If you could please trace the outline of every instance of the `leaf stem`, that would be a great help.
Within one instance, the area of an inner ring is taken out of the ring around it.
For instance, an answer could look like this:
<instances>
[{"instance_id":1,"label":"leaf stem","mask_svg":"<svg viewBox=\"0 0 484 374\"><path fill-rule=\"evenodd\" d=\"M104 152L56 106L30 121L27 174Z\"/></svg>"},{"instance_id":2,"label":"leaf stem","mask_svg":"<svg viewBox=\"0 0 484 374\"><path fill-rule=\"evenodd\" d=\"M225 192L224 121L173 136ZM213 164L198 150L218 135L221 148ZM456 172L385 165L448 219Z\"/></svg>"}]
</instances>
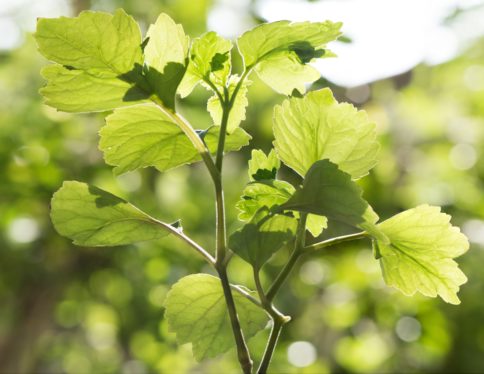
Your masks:
<instances>
[{"instance_id":1,"label":"leaf stem","mask_svg":"<svg viewBox=\"0 0 484 374\"><path fill-rule=\"evenodd\" d=\"M336 237L306 246L302 249L304 253L311 253L322 249L331 246L344 242L354 240L362 239L368 237L368 233L364 231L357 233Z\"/></svg>"},{"instance_id":2,"label":"leaf stem","mask_svg":"<svg viewBox=\"0 0 484 374\"><path fill-rule=\"evenodd\" d=\"M301 213L297 228L296 237L294 248L290 258L281 271L267 293L267 299L271 302L291 272L294 266L303 252L303 250L305 243L307 213Z\"/></svg>"},{"instance_id":3,"label":"leaf stem","mask_svg":"<svg viewBox=\"0 0 484 374\"><path fill-rule=\"evenodd\" d=\"M228 278L225 265L217 269L217 270L220 277L231 323L234 336L236 342L238 359L242 369L245 374L251 374L253 363L250 357L249 351L246 343L243 334L237 314L234 300Z\"/></svg>"}]
</instances>

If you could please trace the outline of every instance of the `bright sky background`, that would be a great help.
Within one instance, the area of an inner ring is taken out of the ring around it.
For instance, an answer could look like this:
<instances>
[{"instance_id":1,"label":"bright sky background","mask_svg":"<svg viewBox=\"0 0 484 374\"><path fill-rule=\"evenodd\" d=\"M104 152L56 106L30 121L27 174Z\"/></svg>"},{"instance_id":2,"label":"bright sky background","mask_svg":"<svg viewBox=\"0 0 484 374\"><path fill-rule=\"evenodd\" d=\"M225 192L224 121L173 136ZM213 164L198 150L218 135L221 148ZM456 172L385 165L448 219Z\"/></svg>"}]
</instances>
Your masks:
<instances>
[{"instance_id":1,"label":"bright sky background","mask_svg":"<svg viewBox=\"0 0 484 374\"><path fill-rule=\"evenodd\" d=\"M453 58L468 46L475 39L484 35L484 0L329 0L309 2L302 0L258 0L256 12L261 18L271 21L286 19L294 21L321 21L327 19L344 22L343 32L353 40L351 44L333 43L330 48L337 54L338 58L320 60L316 65L324 76L332 82L345 87L354 87L405 72L422 62L430 64L438 64ZM12 49L22 44L24 31L33 31L36 18L42 16L55 17L61 15L70 15L69 0L0 0L0 51ZM214 30L227 37L235 37L253 26L248 11L250 0L215 0L214 5L208 16L208 28ZM459 7L462 11L472 9L451 20L446 19ZM109 1L100 3L109 6Z\"/></svg>"}]
</instances>

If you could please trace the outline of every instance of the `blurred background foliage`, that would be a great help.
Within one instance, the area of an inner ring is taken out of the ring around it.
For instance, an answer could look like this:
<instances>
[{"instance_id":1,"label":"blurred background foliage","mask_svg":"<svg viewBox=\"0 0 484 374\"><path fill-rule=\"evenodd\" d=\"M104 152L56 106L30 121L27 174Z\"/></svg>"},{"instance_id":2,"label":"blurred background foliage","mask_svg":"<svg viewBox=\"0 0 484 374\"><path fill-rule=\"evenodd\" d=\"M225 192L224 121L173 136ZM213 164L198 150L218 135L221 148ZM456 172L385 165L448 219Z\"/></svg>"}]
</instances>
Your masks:
<instances>
[{"instance_id":1,"label":"blurred background foliage","mask_svg":"<svg viewBox=\"0 0 484 374\"><path fill-rule=\"evenodd\" d=\"M54 232L49 219L49 199L62 181L74 179L91 183L126 198L148 212L167 221L182 218L185 231L210 248L212 244L214 213L212 185L202 165L183 167L161 174L149 168L116 178L103 162L96 140L104 115L69 115L43 105L37 90L44 84L38 70L47 62L38 54L31 36L27 32L16 46L0 52L0 362L0 373L234 373L238 371L234 352L200 364L193 360L189 346L178 346L163 317L163 300L171 284L191 272L211 272L188 247L172 238L118 248L78 248ZM460 291L461 305L456 307L437 300L417 296L409 298L385 286L368 242L349 243L301 261L277 302L280 309L294 318L283 334L270 371L277 373L352 373L399 372L480 373L484 371L484 190L484 160L481 156L484 143L484 42L478 39L461 54L441 64L432 66L420 65L397 76L351 88L336 87L322 78L315 87L331 86L338 98L364 108L378 125L382 149L378 166L362 182L366 197L383 219L424 202L443 206L443 210L453 215L453 223L461 226L472 242L471 250L458 261L470 280ZM209 0L78 0L64 3L63 13L73 15L84 9L108 10L123 7L146 27L161 11L169 13L192 37L204 32L214 2ZM250 105L244 126L254 139L251 147L269 150L272 140L271 125L272 107L283 100L256 79L249 92ZM246 168L250 147L228 156L225 166L226 203L232 208L247 180ZM185 116L202 128L211 122L204 108L208 93L200 89L179 105ZM236 258L230 268L231 281L252 286L250 269ZM288 249L276 255L265 269L264 280L269 283L288 256ZM241 20L254 24L261 21L254 2L244 2L246 13L240 14ZM250 341L256 360L262 355L267 329ZM229 231L238 227L235 208L228 211ZM286 168L281 173L290 180L294 175ZM28 7L15 9L20 14L29 11Z\"/></svg>"}]
</instances>

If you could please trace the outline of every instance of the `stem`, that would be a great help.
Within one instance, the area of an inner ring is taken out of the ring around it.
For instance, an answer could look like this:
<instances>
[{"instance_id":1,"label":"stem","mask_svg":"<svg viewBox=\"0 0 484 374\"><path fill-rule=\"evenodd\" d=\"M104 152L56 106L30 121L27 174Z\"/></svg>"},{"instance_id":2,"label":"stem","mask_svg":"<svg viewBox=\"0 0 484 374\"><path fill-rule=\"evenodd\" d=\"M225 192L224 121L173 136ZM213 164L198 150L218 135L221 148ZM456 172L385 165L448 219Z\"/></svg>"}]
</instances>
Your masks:
<instances>
[{"instance_id":1,"label":"stem","mask_svg":"<svg viewBox=\"0 0 484 374\"><path fill-rule=\"evenodd\" d=\"M279 274L267 293L267 299L271 302L291 272L303 251L305 243L305 233L306 227L307 213L301 213L296 234L296 238L293 252L292 252L291 256Z\"/></svg>"},{"instance_id":2,"label":"stem","mask_svg":"<svg viewBox=\"0 0 484 374\"><path fill-rule=\"evenodd\" d=\"M281 331L284 324L284 322L280 322L277 320L273 320L273 324L270 335L269 340L264 353L263 358L258 369L257 374L265 374L268 368L279 337Z\"/></svg>"},{"instance_id":3,"label":"stem","mask_svg":"<svg viewBox=\"0 0 484 374\"><path fill-rule=\"evenodd\" d=\"M257 373L261 374L265 374L268 368L277 344L278 338L282 329L283 325L290 321L290 317L284 315L275 308L271 301L268 300L265 294L261 283L258 269L253 268L253 272L255 284L264 309L270 316L273 324L270 335L262 360L258 369Z\"/></svg>"},{"instance_id":4,"label":"stem","mask_svg":"<svg viewBox=\"0 0 484 374\"><path fill-rule=\"evenodd\" d=\"M226 301L230 319L234 336L236 342L238 359L242 369L245 374L251 374L253 363L250 357L249 351L245 341L236 310L235 304L228 279L226 269L223 265L222 267L217 269L220 277L224 294Z\"/></svg>"},{"instance_id":5,"label":"stem","mask_svg":"<svg viewBox=\"0 0 484 374\"><path fill-rule=\"evenodd\" d=\"M335 245L347 241L360 239L367 238L368 234L365 232L356 233L333 238L306 246L302 249L304 253L311 253L327 247Z\"/></svg>"}]
</instances>

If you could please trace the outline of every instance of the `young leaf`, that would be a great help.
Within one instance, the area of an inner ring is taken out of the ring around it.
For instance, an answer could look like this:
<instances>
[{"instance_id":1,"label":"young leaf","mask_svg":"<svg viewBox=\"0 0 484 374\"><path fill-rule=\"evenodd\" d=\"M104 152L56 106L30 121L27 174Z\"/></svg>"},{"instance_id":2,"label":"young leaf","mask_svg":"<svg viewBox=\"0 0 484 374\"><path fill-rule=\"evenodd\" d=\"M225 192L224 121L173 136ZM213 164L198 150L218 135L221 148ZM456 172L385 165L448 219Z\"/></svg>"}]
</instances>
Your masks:
<instances>
[{"instance_id":1,"label":"young leaf","mask_svg":"<svg viewBox=\"0 0 484 374\"><path fill-rule=\"evenodd\" d=\"M242 121L246 119L246 108L248 104L247 96L248 86L252 83L246 79L241 86L234 101L233 105L230 111L228 119L227 130L229 134L236 130ZM216 125L221 125L223 110L218 96L215 94L207 101L207 109ZM228 91L230 96L234 94L235 89L240 79L236 74L230 77L228 84Z\"/></svg>"},{"instance_id":2,"label":"young leaf","mask_svg":"<svg viewBox=\"0 0 484 374\"><path fill-rule=\"evenodd\" d=\"M183 97L188 96L199 82L203 82L207 80L214 84L219 90L225 87L231 68L230 51L232 48L232 42L221 37L214 32L208 32L193 41L190 51L190 59L187 70L178 90L179 94Z\"/></svg>"},{"instance_id":3,"label":"young leaf","mask_svg":"<svg viewBox=\"0 0 484 374\"><path fill-rule=\"evenodd\" d=\"M249 180L252 181L258 181L263 180L276 179L276 174L280 167L280 160L278 159L274 149L271 149L270 153L266 156L262 150L258 150L254 149L251 153L251 158L248 163L249 167L248 166Z\"/></svg>"},{"instance_id":4,"label":"young leaf","mask_svg":"<svg viewBox=\"0 0 484 374\"><path fill-rule=\"evenodd\" d=\"M234 338L232 332L221 285L220 279L207 274L193 274L185 277L173 285L167 296L165 303L166 310L165 314L171 331L176 333L179 344L191 343L194 356L197 361L216 356L227 351L234 346ZM268 319L264 312L251 302L237 292L232 292L235 302L241 326L247 339L252 337L266 326Z\"/></svg>"},{"instance_id":5,"label":"young leaf","mask_svg":"<svg viewBox=\"0 0 484 374\"><path fill-rule=\"evenodd\" d=\"M440 212L440 208L427 205L423 205L400 213L378 225L379 229L389 238L391 245L375 241L375 251L380 263L384 279L387 284L400 290L406 295L411 296L417 291L427 296L434 297L438 295L447 302L453 304L459 304L461 300L456 296L460 286L466 282L467 278L452 259L461 255L468 250L469 244L467 239L458 228L450 224L450 216Z\"/></svg>"},{"instance_id":6,"label":"young leaf","mask_svg":"<svg viewBox=\"0 0 484 374\"><path fill-rule=\"evenodd\" d=\"M271 208L277 205L282 205L292 196L295 191L294 187L290 184L284 181L278 180L261 180L261 181L249 183L244 190L240 200L237 202L236 207L240 212L238 218L243 221L249 221L261 207Z\"/></svg>"},{"instance_id":7,"label":"young leaf","mask_svg":"<svg viewBox=\"0 0 484 374\"><path fill-rule=\"evenodd\" d=\"M151 87L166 108L174 109L176 92L186 70L189 39L185 34L182 26L176 23L167 15L162 12L155 23L150 26L147 33L147 41L144 49L145 57L145 62L147 66L146 76Z\"/></svg>"},{"instance_id":8,"label":"young leaf","mask_svg":"<svg viewBox=\"0 0 484 374\"><path fill-rule=\"evenodd\" d=\"M260 25L242 35L237 41L238 49L243 57L246 68L254 68L260 78L277 92L290 96L296 88L301 94L305 92L305 84L316 80L321 76L317 70L306 64L316 58L332 56L331 52L326 49L326 44L336 39L340 34L341 23L334 23L329 21L321 22L308 22L292 23L288 21L280 21Z\"/></svg>"},{"instance_id":9,"label":"young leaf","mask_svg":"<svg viewBox=\"0 0 484 374\"><path fill-rule=\"evenodd\" d=\"M337 102L328 88L310 92L302 98L294 98L288 99L274 109L274 132L275 140L274 145L280 159L303 177L314 162L326 158L337 164L341 170L351 175L355 179L364 176L376 163L376 158L379 148L376 138L375 124L369 121L367 115L364 111L358 111L350 104Z\"/></svg>"},{"instance_id":10,"label":"young leaf","mask_svg":"<svg viewBox=\"0 0 484 374\"><path fill-rule=\"evenodd\" d=\"M51 218L54 226L58 233L73 240L74 244L86 246L113 246L129 244L136 242L162 238L179 229L177 224L170 225L154 219L126 201L98 188L76 181L65 181L63 185L54 195L51 202Z\"/></svg>"},{"instance_id":11,"label":"young leaf","mask_svg":"<svg viewBox=\"0 0 484 374\"><path fill-rule=\"evenodd\" d=\"M268 208L262 207L254 216L251 221L232 234L229 239L229 246L232 250L256 269L260 269L269 258L287 242L293 238L295 234L297 225L297 221L294 217L290 216L275 214L277 215L271 215Z\"/></svg>"},{"instance_id":12,"label":"young leaf","mask_svg":"<svg viewBox=\"0 0 484 374\"><path fill-rule=\"evenodd\" d=\"M109 164L117 167L113 170L117 175L143 167L153 166L162 171L201 160L200 155L180 128L155 105L147 104L118 109L106 118L106 126L101 129L100 149L104 152L104 159ZM250 137L245 131L239 128L232 134L226 136L225 151L237 150L249 143ZM218 145L220 127L214 125L202 133L204 141L211 152L215 152Z\"/></svg>"},{"instance_id":13,"label":"young leaf","mask_svg":"<svg viewBox=\"0 0 484 374\"><path fill-rule=\"evenodd\" d=\"M280 207L285 210L292 210L326 216L329 219L334 219L334 220L367 230L370 234L381 239L382 241L387 242L386 238L374 224L377 222L378 218L367 202L361 197L362 192L359 186L352 180L350 175L338 169L338 166L326 159L324 160L316 161L307 173L303 183L303 187L295 192L293 196L287 202Z\"/></svg>"},{"instance_id":14,"label":"young leaf","mask_svg":"<svg viewBox=\"0 0 484 374\"><path fill-rule=\"evenodd\" d=\"M137 23L120 8L114 15L101 12L84 11L76 18L61 17L54 19L40 18L34 35L40 51L46 58L63 66L56 65L45 68L43 74L48 80L48 85L40 91L46 98L48 104L64 111L77 112L102 111L144 100L149 96L138 88L135 68L142 65L141 34Z\"/></svg>"}]
</instances>

